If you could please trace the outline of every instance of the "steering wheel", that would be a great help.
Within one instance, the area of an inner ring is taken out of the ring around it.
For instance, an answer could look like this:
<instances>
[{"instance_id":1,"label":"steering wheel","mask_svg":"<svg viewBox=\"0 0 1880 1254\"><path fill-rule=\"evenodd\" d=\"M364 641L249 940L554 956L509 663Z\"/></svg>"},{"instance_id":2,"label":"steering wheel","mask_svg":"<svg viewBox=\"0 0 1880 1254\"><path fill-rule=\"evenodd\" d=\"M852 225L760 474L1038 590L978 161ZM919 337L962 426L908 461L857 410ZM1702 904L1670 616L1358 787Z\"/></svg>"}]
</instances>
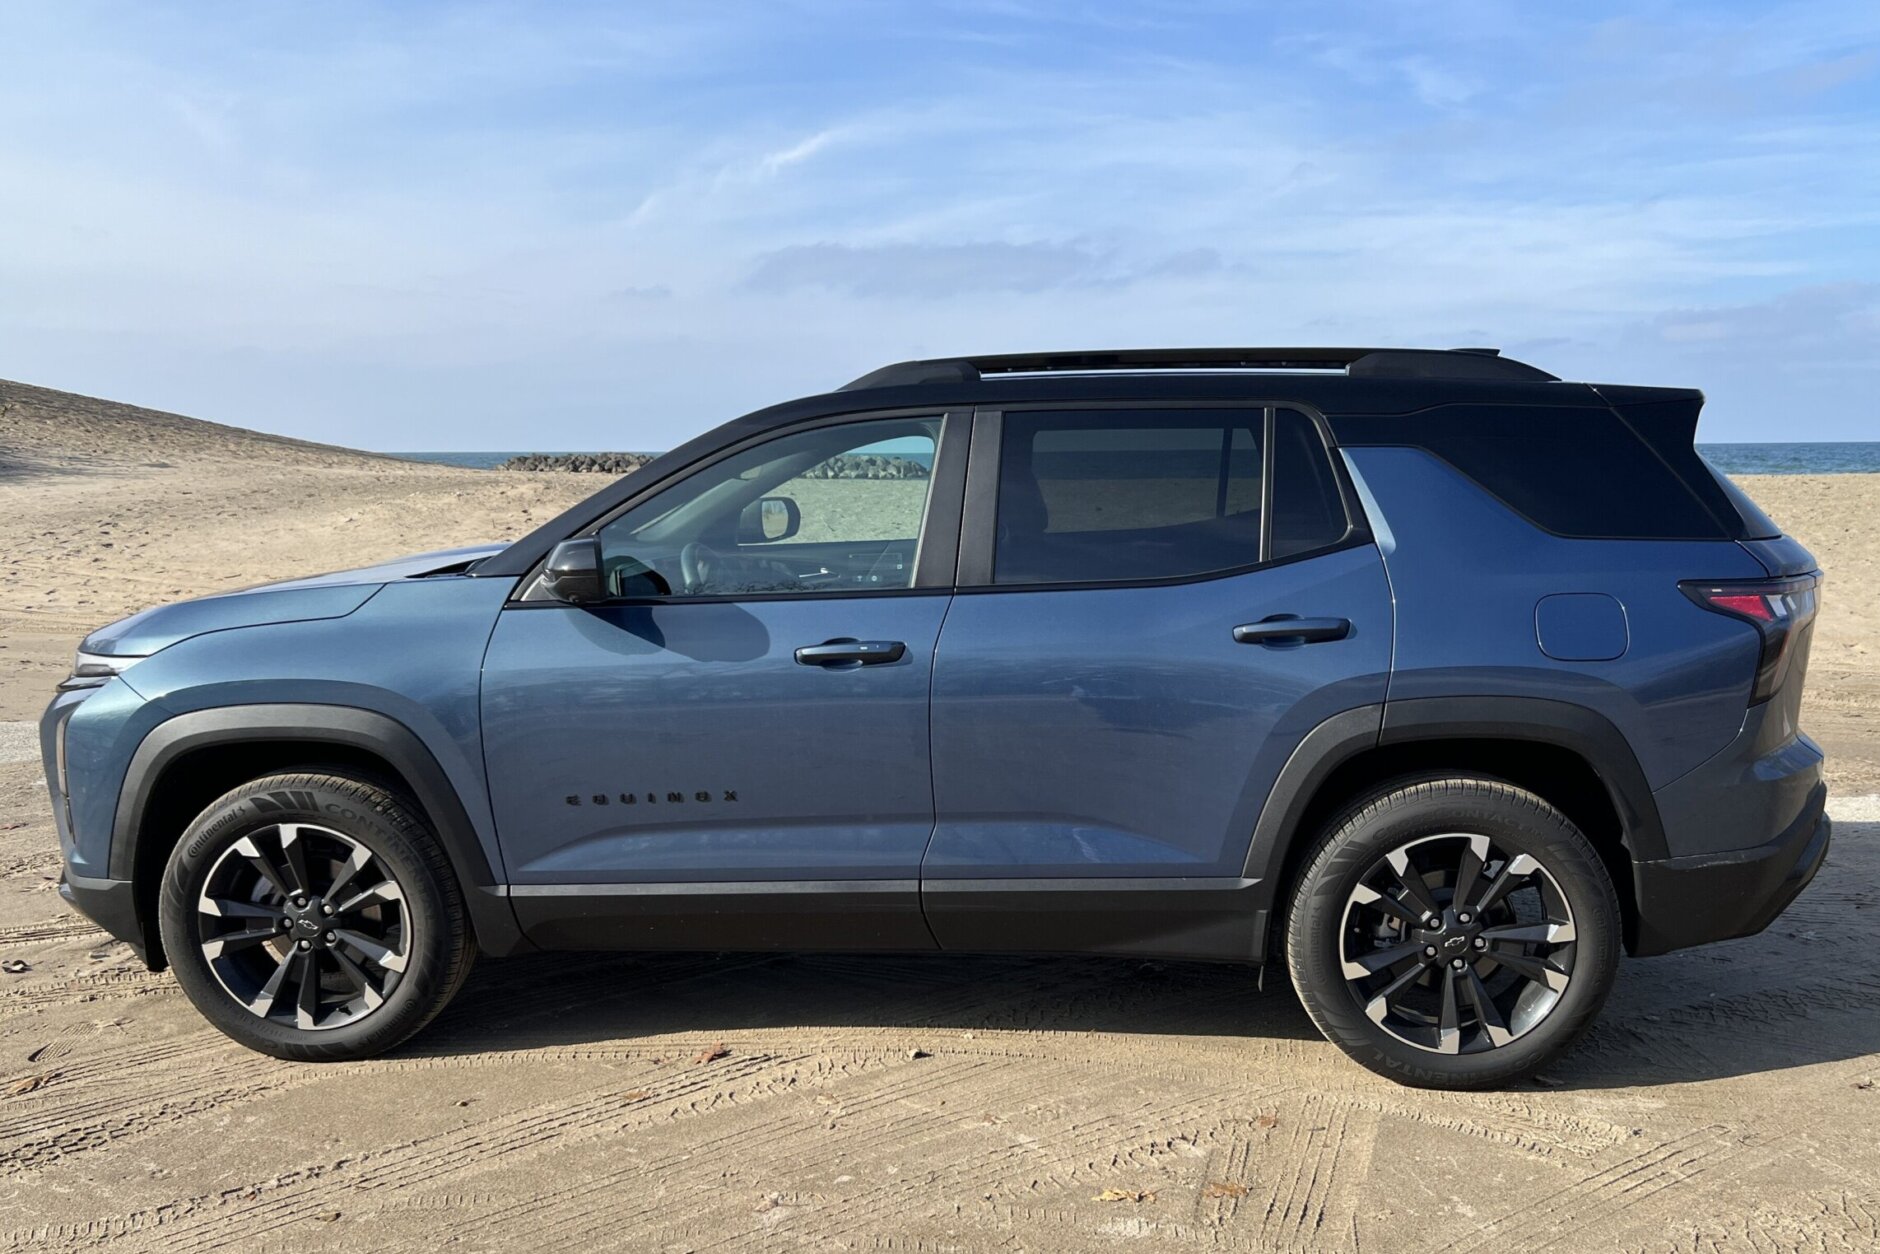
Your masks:
<instances>
[{"instance_id":1,"label":"steering wheel","mask_svg":"<svg viewBox=\"0 0 1880 1254\"><path fill-rule=\"evenodd\" d=\"M723 560L715 550L700 542L689 542L682 549L680 555L681 574L685 592L695 594L702 592L708 584L711 573L722 568Z\"/></svg>"}]
</instances>

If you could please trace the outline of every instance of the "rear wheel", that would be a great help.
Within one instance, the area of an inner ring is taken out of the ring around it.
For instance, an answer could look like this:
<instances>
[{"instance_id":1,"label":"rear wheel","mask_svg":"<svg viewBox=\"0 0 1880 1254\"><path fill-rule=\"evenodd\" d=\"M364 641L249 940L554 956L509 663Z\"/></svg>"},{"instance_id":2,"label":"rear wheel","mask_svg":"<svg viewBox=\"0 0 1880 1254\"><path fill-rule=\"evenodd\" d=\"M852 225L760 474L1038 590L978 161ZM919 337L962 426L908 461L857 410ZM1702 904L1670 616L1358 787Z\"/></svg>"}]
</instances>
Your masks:
<instances>
[{"instance_id":1,"label":"rear wheel","mask_svg":"<svg viewBox=\"0 0 1880 1254\"><path fill-rule=\"evenodd\" d=\"M469 970L472 953L462 896L446 858L412 802L376 784L339 775L289 774L255 780L223 796L193 822L173 851L164 877L159 920L166 954L191 1001L217 1028L244 1045L282 1058L315 1061L361 1058L389 1050L419 1030L448 1002Z\"/></svg>"},{"instance_id":2,"label":"rear wheel","mask_svg":"<svg viewBox=\"0 0 1880 1254\"><path fill-rule=\"evenodd\" d=\"M1530 1075L1570 1045L1597 1015L1611 987L1621 943L1619 905L1604 866L1586 838L1563 814L1530 792L1494 780L1459 777L1398 782L1334 821L1298 882L1288 919L1288 960L1296 990L1319 1028L1359 1063L1407 1084L1439 1088L1488 1088Z\"/></svg>"}]
</instances>

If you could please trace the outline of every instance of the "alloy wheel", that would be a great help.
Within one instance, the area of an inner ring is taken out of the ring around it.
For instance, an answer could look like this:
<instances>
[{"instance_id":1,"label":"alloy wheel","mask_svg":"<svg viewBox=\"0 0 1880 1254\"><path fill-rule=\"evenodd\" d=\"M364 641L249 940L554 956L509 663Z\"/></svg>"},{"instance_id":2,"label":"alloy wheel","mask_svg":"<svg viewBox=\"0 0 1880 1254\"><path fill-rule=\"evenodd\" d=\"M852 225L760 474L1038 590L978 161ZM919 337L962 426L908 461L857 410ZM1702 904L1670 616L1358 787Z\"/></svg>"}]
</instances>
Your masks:
<instances>
[{"instance_id":1,"label":"alloy wheel","mask_svg":"<svg viewBox=\"0 0 1880 1254\"><path fill-rule=\"evenodd\" d=\"M1367 870L1348 895L1341 928L1340 957L1348 988L1368 1018L1402 1043L1437 1054L1471 1054L1502 1047L1535 1029L1555 1007L1572 979L1576 945L1573 914L1556 878L1531 854L1502 849L1488 835L1448 833L1420 838L1393 849Z\"/></svg>"},{"instance_id":2,"label":"alloy wheel","mask_svg":"<svg viewBox=\"0 0 1880 1254\"><path fill-rule=\"evenodd\" d=\"M381 1007L403 979L413 947L413 923L403 887L385 861L356 839L321 825L287 822L252 831L237 840L211 865L196 904L196 932L201 951L216 979L235 1001L261 1019L309 1031L329 1030L355 1023Z\"/></svg>"}]
</instances>

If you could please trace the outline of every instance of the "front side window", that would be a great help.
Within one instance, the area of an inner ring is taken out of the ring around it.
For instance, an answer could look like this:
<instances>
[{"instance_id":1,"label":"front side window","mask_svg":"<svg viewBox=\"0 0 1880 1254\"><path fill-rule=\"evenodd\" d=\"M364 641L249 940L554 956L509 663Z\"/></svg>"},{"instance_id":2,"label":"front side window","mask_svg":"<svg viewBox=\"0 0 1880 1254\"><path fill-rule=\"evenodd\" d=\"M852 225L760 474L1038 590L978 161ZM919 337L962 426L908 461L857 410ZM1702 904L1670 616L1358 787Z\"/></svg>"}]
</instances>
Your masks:
<instances>
[{"instance_id":1,"label":"front side window","mask_svg":"<svg viewBox=\"0 0 1880 1254\"><path fill-rule=\"evenodd\" d=\"M607 523L597 532L610 596L761 596L793 593L904 589L912 586L940 421L939 417L862 422L796 432L750 448L696 473Z\"/></svg>"},{"instance_id":2,"label":"front side window","mask_svg":"<svg viewBox=\"0 0 1880 1254\"><path fill-rule=\"evenodd\" d=\"M993 579L995 583L1110 582L1172 578L1253 565L1261 559L1263 409L1190 411L1006 412L1004 419Z\"/></svg>"}]
</instances>

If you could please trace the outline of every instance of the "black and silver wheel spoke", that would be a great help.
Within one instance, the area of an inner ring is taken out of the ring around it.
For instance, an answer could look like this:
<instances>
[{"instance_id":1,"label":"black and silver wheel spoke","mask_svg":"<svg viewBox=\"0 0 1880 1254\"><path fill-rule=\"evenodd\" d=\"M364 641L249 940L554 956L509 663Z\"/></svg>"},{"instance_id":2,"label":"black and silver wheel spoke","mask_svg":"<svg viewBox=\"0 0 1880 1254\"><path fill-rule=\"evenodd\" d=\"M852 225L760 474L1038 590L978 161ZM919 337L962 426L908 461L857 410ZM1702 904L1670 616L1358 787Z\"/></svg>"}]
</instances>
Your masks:
<instances>
[{"instance_id":1,"label":"black and silver wheel spoke","mask_svg":"<svg viewBox=\"0 0 1880 1254\"><path fill-rule=\"evenodd\" d=\"M280 866L262 852L250 838L245 837L233 846L233 850L247 860L278 896L284 899L292 896L293 890Z\"/></svg>"},{"instance_id":2,"label":"black and silver wheel spoke","mask_svg":"<svg viewBox=\"0 0 1880 1254\"><path fill-rule=\"evenodd\" d=\"M224 918L266 919L271 923L277 923L284 916L281 910L256 902L226 898L211 898L204 896L198 905L202 913Z\"/></svg>"},{"instance_id":3,"label":"black and silver wheel spoke","mask_svg":"<svg viewBox=\"0 0 1880 1254\"><path fill-rule=\"evenodd\" d=\"M1539 958L1501 949L1491 949L1490 955L1496 963L1534 982L1541 984L1554 991L1563 991L1567 985L1570 973L1554 966Z\"/></svg>"},{"instance_id":4,"label":"black and silver wheel spoke","mask_svg":"<svg viewBox=\"0 0 1880 1254\"><path fill-rule=\"evenodd\" d=\"M1365 905L1372 906L1413 927L1422 923L1424 915L1395 898L1361 883L1354 891L1353 900Z\"/></svg>"},{"instance_id":5,"label":"black and silver wheel spoke","mask_svg":"<svg viewBox=\"0 0 1880 1254\"><path fill-rule=\"evenodd\" d=\"M1468 998L1479 1025L1483 1028L1491 1047L1497 1047L1507 1043L1512 1037L1505 1019L1475 968L1471 966L1464 969L1463 976L1463 991Z\"/></svg>"},{"instance_id":6,"label":"black and silver wheel spoke","mask_svg":"<svg viewBox=\"0 0 1880 1254\"><path fill-rule=\"evenodd\" d=\"M1452 901L1463 907L1468 907L1473 901L1475 891L1491 850L1491 844L1486 836L1472 835L1467 838L1467 844L1461 855L1452 896Z\"/></svg>"},{"instance_id":7,"label":"black and silver wheel spoke","mask_svg":"<svg viewBox=\"0 0 1880 1254\"><path fill-rule=\"evenodd\" d=\"M341 950L335 949L330 952L342 974L368 1010L376 1008L383 1000L383 995L356 963Z\"/></svg>"},{"instance_id":8,"label":"black and silver wheel spoke","mask_svg":"<svg viewBox=\"0 0 1880 1254\"><path fill-rule=\"evenodd\" d=\"M335 907L337 914L349 914L375 902L402 902L403 898L402 891L396 883L388 880L379 883L349 898Z\"/></svg>"},{"instance_id":9,"label":"black and silver wheel spoke","mask_svg":"<svg viewBox=\"0 0 1880 1254\"><path fill-rule=\"evenodd\" d=\"M1458 971L1452 967L1443 969L1440 1007L1437 1028L1437 1052L1452 1054L1460 1052L1461 1031L1457 994Z\"/></svg>"},{"instance_id":10,"label":"black and silver wheel spoke","mask_svg":"<svg viewBox=\"0 0 1880 1254\"><path fill-rule=\"evenodd\" d=\"M260 1018L305 1031L325 1030L351 1023L382 1006L404 977L412 947L412 919L404 890L390 867L359 840L313 823L285 823L244 834L210 867L197 901L196 936L213 974L235 1001Z\"/></svg>"},{"instance_id":11,"label":"black and silver wheel spoke","mask_svg":"<svg viewBox=\"0 0 1880 1254\"><path fill-rule=\"evenodd\" d=\"M278 958L277 964L255 997L247 1003L248 1008L256 1014L265 1017L269 1014L277 997L297 962L296 951L290 950Z\"/></svg>"},{"instance_id":12,"label":"black and silver wheel spoke","mask_svg":"<svg viewBox=\"0 0 1880 1254\"><path fill-rule=\"evenodd\" d=\"M1533 924L1520 924L1482 929L1482 935L1492 947L1502 943L1562 943L1576 939L1571 923L1542 922Z\"/></svg>"},{"instance_id":13,"label":"black and silver wheel spoke","mask_svg":"<svg viewBox=\"0 0 1880 1254\"><path fill-rule=\"evenodd\" d=\"M305 1031L317 1027L320 987L319 960L313 951L300 952L299 989L296 1018L297 1026Z\"/></svg>"},{"instance_id":14,"label":"black and silver wheel spoke","mask_svg":"<svg viewBox=\"0 0 1880 1254\"><path fill-rule=\"evenodd\" d=\"M285 824L280 827L280 841L288 882L295 895L308 895L314 891L308 871L305 847L300 838L300 830L297 825Z\"/></svg>"},{"instance_id":15,"label":"black and silver wheel spoke","mask_svg":"<svg viewBox=\"0 0 1880 1254\"><path fill-rule=\"evenodd\" d=\"M203 941L203 951L209 957L216 958L277 939L281 934L277 927L271 926L263 929L253 929L223 933Z\"/></svg>"},{"instance_id":16,"label":"black and silver wheel spoke","mask_svg":"<svg viewBox=\"0 0 1880 1254\"><path fill-rule=\"evenodd\" d=\"M343 929L336 933L339 941L362 954L367 960L387 971L403 973L405 966L405 954L394 951L358 933Z\"/></svg>"},{"instance_id":17,"label":"black and silver wheel spoke","mask_svg":"<svg viewBox=\"0 0 1880 1254\"><path fill-rule=\"evenodd\" d=\"M1438 912L1438 906L1430 893L1421 873L1411 869L1407 849L1400 849L1387 856L1386 862L1398 883L1403 888L1403 900L1425 918Z\"/></svg>"},{"instance_id":18,"label":"black and silver wheel spoke","mask_svg":"<svg viewBox=\"0 0 1880 1254\"><path fill-rule=\"evenodd\" d=\"M1539 869L1539 864L1530 856L1522 854L1510 860L1491 883L1473 908L1478 912L1487 912L1497 904L1523 880Z\"/></svg>"},{"instance_id":19,"label":"black and silver wheel spoke","mask_svg":"<svg viewBox=\"0 0 1880 1254\"><path fill-rule=\"evenodd\" d=\"M1392 997L1401 992L1414 981L1421 979L1425 973L1420 969L1412 969L1397 976L1376 993L1366 1004L1365 1009L1368 1016L1381 1025L1390 1012Z\"/></svg>"},{"instance_id":20,"label":"black and silver wheel spoke","mask_svg":"<svg viewBox=\"0 0 1880 1254\"><path fill-rule=\"evenodd\" d=\"M1555 877L1529 853L1496 850L1493 838L1477 833L1449 833L1412 840L1376 860L1349 892L1340 937L1340 970L1366 1016L1399 1041L1433 1053L1467 1054L1500 1048L1530 1031L1548 1015L1571 980L1577 937L1571 912Z\"/></svg>"},{"instance_id":21,"label":"black and silver wheel spoke","mask_svg":"<svg viewBox=\"0 0 1880 1254\"><path fill-rule=\"evenodd\" d=\"M1360 979L1388 970L1404 962L1421 960L1424 956L1425 946L1419 942L1412 941L1356 955L1344 961L1344 970L1347 978Z\"/></svg>"},{"instance_id":22,"label":"black and silver wheel spoke","mask_svg":"<svg viewBox=\"0 0 1880 1254\"><path fill-rule=\"evenodd\" d=\"M339 869L324 895L329 902L344 895L357 875L371 859L371 853L363 846L355 846Z\"/></svg>"}]
</instances>

